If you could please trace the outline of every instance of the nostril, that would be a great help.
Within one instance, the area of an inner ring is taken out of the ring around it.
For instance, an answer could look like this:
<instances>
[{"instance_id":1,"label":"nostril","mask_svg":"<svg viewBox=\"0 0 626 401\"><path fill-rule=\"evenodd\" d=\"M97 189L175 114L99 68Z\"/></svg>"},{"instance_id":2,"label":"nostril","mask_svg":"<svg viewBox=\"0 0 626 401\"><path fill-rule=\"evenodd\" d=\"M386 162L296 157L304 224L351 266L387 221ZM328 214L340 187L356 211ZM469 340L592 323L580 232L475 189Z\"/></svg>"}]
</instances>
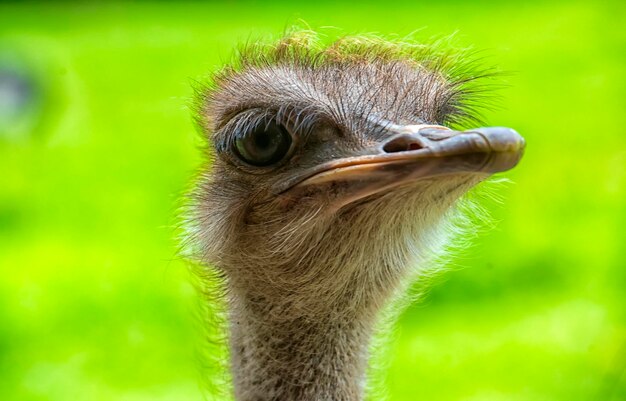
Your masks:
<instances>
[{"instance_id":1,"label":"nostril","mask_svg":"<svg viewBox=\"0 0 626 401\"><path fill-rule=\"evenodd\" d=\"M396 137L392 139L383 146L383 151L387 153L394 153L398 152L418 150L423 148L418 139L412 136L406 135L401 135L403 136Z\"/></svg>"},{"instance_id":2,"label":"nostril","mask_svg":"<svg viewBox=\"0 0 626 401\"><path fill-rule=\"evenodd\" d=\"M407 150L417 150L422 148L420 144L416 143L410 143L408 147L409 149Z\"/></svg>"}]
</instances>

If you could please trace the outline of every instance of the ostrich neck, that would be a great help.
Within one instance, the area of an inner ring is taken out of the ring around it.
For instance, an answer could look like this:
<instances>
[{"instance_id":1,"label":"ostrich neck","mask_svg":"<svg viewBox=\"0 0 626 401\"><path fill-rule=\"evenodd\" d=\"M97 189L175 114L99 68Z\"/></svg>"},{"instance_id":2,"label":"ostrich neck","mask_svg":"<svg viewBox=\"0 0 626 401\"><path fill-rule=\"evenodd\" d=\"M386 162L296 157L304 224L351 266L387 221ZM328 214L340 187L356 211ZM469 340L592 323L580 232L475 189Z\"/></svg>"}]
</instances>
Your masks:
<instances>
[{"instance_id":1,"label":"ostrich neck","mask_svg":"<svg viewBox=\"0 0 626 401\"><path fill-rule=\"evenodd\" d=\"M414 233L428 232L431 238L435 234L426 218L415 219L423 223L419 231L414 225L398 225L394 219L371 222L370 213L363 213L343 222L339 221L303 242L310 247L308 252L299 252L303 257L292 263L288 258L276 258L274 264L266 264L271 258L237 259L240 263L229 263L227 301L229 310L231 362L236 400L244 401L361 401L364 395L370 341L381 313L395 298L404 293L410 277L429 261L427 247L422 247L421 237ZM424 255L417 255L414 249L424 249ZM439 216L431 213L431 220Z\"/></svg>"},{"instance_id":2,"label":"ostrich neck","mask_svg":"<svg viewBox=\"0 0 626 401\"><path fill-rule=\"evenodd\" d=\"M357 307L352 295L347 294L326 307L326 314L314 313L305 305L294 305L299 297L282 296L267 298L232 292L229 303L231 324L231 358L236 400L241 401L297 400L302 401L357 401L363 398L369 341L373 331L374 320L371 308Z\"/></svg>"}]
</instances>

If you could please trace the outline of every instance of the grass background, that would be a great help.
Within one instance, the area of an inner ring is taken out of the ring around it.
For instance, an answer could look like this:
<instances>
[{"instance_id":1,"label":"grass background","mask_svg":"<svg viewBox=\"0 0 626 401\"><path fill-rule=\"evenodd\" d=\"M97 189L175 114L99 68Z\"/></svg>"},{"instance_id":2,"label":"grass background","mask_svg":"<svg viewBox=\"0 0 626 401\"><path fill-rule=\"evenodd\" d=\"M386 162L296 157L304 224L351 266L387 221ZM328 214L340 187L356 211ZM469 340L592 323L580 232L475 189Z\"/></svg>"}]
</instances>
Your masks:
<instances>
[{"instance_id":1,"label":"grass background","mask_svg":"<svg viewBox=\"0 0 626 401\"><path fill-rule=\"evenodd\" d=\"M202 400L196 349L203 342L194 317L197 300L184 262L178 259L172 229L177 202L199 163L197 138L187 106L192 81L221 65L236 42L278 32L301 17L314 26L336 26L347 32L409 33L419 28L425 38L457 32L455 44L483 49L488 62L514 73L501 80L508 86L499 92L499 110L485 113L488 124L513 126L528 139L527 154L518 168L504 175L515 183L499 189L505 202L486 202L499 224L453 263L457 268L443 276L423 300L403 313L391 343L386 384L390 400L473 401L626 400L626 120L626 9L623 2L464 2L458 1L351 3L317 1L309 4L238 2L210 3L0 3L0 70L26 73L36 84L31 101L15 113L0 113L0 400Z\"/></svg>"}]
</instances>

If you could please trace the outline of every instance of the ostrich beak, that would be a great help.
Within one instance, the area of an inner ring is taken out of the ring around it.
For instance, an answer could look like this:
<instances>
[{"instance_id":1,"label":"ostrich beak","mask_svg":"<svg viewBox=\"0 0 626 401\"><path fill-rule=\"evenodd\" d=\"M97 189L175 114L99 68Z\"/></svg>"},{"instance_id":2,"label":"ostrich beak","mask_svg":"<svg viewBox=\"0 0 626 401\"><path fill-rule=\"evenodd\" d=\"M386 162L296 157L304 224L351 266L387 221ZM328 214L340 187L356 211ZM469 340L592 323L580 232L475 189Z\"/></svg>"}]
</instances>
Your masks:
<instances>
[{"instance_id":1,"label":"ostrich beak","mask_svg":"<svg viewBox=\"0 0 626 401\"><path fill-rule=\"evenodd\" d=\"M425 178L461 173L470 173L487 176L513 168L521 159L525 146L525 141L515 130L503 127L490 127L478 128L465 131L455 131L443 126L431 125L391 125L386 126L392 134L368 155L344 158L331 161L316 167L289 185L287 192L297 189L303 190L328 184L350 188L348 198L341 204L346 204L364 197Z\"/></svg>"}]
</instances>

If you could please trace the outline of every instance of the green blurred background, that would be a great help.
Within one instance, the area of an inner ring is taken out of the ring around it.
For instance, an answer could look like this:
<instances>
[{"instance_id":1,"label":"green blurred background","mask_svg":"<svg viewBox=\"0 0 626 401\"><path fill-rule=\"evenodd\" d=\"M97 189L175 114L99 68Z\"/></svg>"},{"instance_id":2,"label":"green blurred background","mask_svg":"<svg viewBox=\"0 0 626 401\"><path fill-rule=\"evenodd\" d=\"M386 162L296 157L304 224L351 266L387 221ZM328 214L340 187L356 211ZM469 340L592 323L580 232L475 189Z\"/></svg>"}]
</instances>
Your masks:
<instances>
[{"instance_id":1,"label":"green blurred background","mask_svg":"<svg viewBox=\"0 0 626 401\"><path fill-rule=\"evenodd\" d=\"M390 400L469 401L626 400L626 129L626 9L623 2L480 2L444 1L359 4L318 1L311 4L273 3L98 3L88 4L0 3L0 400L199 400L203 398L198 351L204 339L196 321L198 303L185 262L177 256L175 217L180 198L199 164L199 141L187 108L192 81L219 67L239 41L278 33L301 17L313 27L334 26L345 32L409 33L419 28L426 39L458 32L453 43L484 49L485 62L512 73L501 78L497 110L485 113L488 124L513 126L528 139L527 154L518 168L504 175L514 182L496 190L505 201L485 200L497 223L496 228L479 237L474 246L453 260L454 269L441 277L424 299L404 312L390 342L386 383Z\"/></svg>"}]
</instances>

